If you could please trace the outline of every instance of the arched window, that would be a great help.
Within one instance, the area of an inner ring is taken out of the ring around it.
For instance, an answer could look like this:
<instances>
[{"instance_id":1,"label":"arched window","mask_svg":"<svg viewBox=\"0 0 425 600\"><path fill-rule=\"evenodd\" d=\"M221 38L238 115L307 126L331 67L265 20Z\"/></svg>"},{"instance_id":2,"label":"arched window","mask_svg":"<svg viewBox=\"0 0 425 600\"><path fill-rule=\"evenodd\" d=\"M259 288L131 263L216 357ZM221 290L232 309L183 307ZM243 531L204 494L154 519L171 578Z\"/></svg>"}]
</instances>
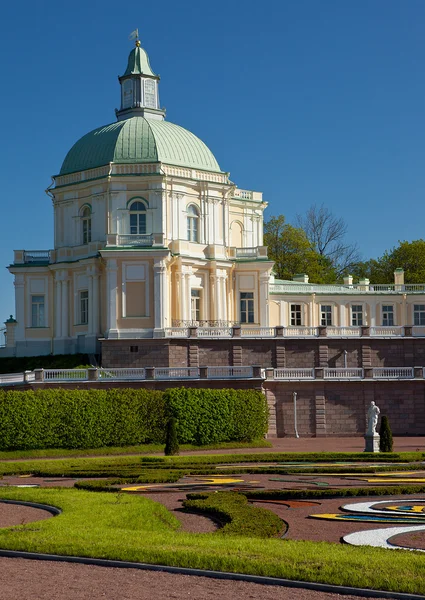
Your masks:
<instances>
[{"instance_id":1,"label":"arched window","mask_svg":"<svg viewBox=\"0 0 425 600\"><path fill-rule=\"evenodd\" d=\"M91 240L91 214L92 216L91 210L89 206L84 206L81 212L82 232L82 244L88 244Z\"/></svg>"},{"instance_id":2,"label":"arched window","mask_svg":"<svg viewBox=\"0 0 425 600\"><path fill-rule=\"evenodd\" d=\"M194 205L190 205L187 209L187 237L188 241L194 242L198 242L198 230L199 214L197 209Z\"/></svg>"},{"instance_id":3,"label":"arched window","mask_svg":"<svg viewBox=\"0 0 425 600\"><path fill-rule=\"evenodd\" d=\"M133 202L130 206L130 234L135 235L142 234L146 234L146 204L138 200Z\"/></svg>"}]
</instances>

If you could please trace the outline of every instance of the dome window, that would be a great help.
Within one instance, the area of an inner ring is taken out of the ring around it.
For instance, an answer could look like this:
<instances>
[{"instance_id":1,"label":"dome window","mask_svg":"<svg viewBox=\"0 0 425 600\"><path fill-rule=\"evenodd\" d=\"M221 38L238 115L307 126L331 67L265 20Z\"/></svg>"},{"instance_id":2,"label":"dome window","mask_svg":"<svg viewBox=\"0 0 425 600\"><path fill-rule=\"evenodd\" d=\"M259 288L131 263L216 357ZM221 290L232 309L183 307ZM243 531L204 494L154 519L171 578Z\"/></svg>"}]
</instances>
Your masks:
<instances>
[{"instance_id":1,"label":"dome window","mask_svg":"<svg viewBox=\"0 0 425 600\"><path fill-rule=\"evenodd\" d=\"M188 241L194 242L198 242L198 235L199 225L198 227L199 219L199 213L197 209L194 205L190 205L187 210L187 237Z\"/></svg>"},{"instance_id":2,"label":"dome window","mask_svg":"<svg viewBox=\"0 0 425 600\"><path fill-rule=\"evenodd\" d=\"M146 206L143 202L139 201L134 201L130 206L130 235L137 235L146 234Z\"/></svg>"},{"instance_id":3,"label":"dome window","mask_svg":"<svg viewBox=\"0 0 425 600\"><path fill-rule=\"evenodd\" d=\"M82 243L85 245L91 242L91 214L92 216L91 210L89 206L85 206L81 211L82 235Z\"/></svg>"}]
</instances>

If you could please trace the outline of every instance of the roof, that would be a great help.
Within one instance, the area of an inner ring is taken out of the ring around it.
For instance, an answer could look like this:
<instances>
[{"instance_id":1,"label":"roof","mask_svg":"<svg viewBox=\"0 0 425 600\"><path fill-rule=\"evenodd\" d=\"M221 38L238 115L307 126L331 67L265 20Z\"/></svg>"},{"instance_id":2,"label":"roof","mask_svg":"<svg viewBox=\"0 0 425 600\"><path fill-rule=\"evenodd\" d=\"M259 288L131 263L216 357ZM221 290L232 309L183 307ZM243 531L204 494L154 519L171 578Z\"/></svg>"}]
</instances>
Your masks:
<instances>
[{"instance_id":1,"label":"roof","mask_svg":"<svg viewBox=\"0 0 425 600\"><path fill-rule=\"evenodd\" d=\"M123 76L124 77L128 75L135 74L140 74L148 75L156 77L155 73L152 70L150 65L148 56L145 50L139 46L137 46L130 52L128 60L127 68Z\"/></svg>"},{"instance_id":2,"label":"roof","mask_svg":"<svg viewBox=\"0 0 425 600\"><path fill-rule=\"evenodd\" d=\"M214 156L207 146L199 138L189 131L173 123L156 119L149 119L139 116L134 117L97 128L85 135L77 141L67 154L60 170L60 175L68 174L106 165L112 162L124 164L161 162L168 164L216 172L222 172Z\"/></svg>"}]
</instances>

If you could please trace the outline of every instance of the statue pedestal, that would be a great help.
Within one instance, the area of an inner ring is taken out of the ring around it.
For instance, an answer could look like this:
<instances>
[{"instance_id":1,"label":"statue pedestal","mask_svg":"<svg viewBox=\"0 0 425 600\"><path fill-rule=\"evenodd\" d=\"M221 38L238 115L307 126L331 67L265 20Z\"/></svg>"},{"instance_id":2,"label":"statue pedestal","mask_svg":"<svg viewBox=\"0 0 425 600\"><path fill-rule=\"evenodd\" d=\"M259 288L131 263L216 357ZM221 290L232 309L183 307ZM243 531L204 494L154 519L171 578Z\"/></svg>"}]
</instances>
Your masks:
<instances>
[{"instance_id":1,"label":"statue pedestal","mask_svg":"<svg viewBox=\"0 0 425 600\"><path fill-rule=\"evenodd\" d=\"M380 451L380 435L377 433L373 434L367 434L364 436L365 440L365 447L364 452L379 453Z\"/></svg>"}]
</instances>

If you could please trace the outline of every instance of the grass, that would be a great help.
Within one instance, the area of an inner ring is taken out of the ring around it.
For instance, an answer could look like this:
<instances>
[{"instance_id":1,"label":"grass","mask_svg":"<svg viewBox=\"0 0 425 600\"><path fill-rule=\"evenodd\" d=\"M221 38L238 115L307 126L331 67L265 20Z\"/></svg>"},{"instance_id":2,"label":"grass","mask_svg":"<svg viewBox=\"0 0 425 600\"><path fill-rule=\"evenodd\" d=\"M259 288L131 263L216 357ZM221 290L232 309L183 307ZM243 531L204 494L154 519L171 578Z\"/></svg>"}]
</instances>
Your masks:
<instances>
[{"instance_id":1,"label":"grass","mask_svg":"<svg viewBox=\"0 0 425 600\"><path fill-rule=\"evenodd\" d=\"M319 543L208 534L190 534L179 531L176 519L163 507L145 498L128 495L95 494L71 489L21 489L3 488L1 494L2 498L33 501L57 506L63 510L62 515L47 520L0 530L0 547L7 549L142 562L244 573L386 590L396 592L425 593L424 563L423 555L415 552L394 551L389 555L387 549L359 548L323 542Z\"/></svg>"},{"instance_id":2,"label":"grass","mask_svg":"<svg viewBox=\"0 0 425 600\"><path fill-rule=\"evenodd\" d=\"M218 519L223 525L217 532L220 535L234 535L265 538L277 537L287 531L287 525L276 514L269 510L250 505L244 495L233 492L212 492L214 493L189 494L183 504L183 508L212 516Z\"/></svg>"},{"instance_id":3,"label":"grass","mask_svg":"<svg viewBox=\"0 0 425 600\"><path fill-rule=\"evenodd\" d=\"M73 457L106 456L137 454L164 453L164 444L145 444L140 445L121 447L106 447L91 449L40 449L26 450L0 451L0 461L10 460L43 458L44 459L53 458L51 459ZM252 448L269 448L273 446L269 441L262 439L251 442L226 442L215 444L206 445L201 447L190 444L184 444L180 445L180 451L218 450Z\"/></svg>"}]
</instances>

